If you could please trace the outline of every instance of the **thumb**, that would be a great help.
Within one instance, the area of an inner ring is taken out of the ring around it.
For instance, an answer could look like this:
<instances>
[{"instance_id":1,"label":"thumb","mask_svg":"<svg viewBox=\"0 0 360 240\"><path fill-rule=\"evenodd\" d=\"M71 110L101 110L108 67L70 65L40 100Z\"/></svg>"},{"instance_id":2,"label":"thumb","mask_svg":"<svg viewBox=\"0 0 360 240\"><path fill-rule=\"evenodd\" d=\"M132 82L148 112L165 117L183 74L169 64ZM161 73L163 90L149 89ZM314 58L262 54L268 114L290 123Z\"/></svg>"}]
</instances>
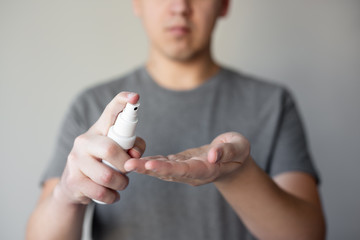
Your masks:
<instances>
[{"instance_id":1,"label":"thumb","mask_svg":"<svg viewBox=\"0 0 360 240\"><path fill-rule=\"evenodd\" d=\"M95 124L89 130L94 131L103 135L107 135L107 133L111 125L113 125L118 115L124 108L127 102L134 104L139 100L139 95L135 93L129 92L121 92L113 98L111 102L107 105L102 114Z\"/></svg>"},{"instance_id":2,"label":"thumb","mask_svg":"<svg viewBox=\"0 0 360 240\"><path fill-rule=\"evenodd\" d=\"M223 163L232 162L243 163L250 154L250 144L248 140L239 134L233 135L229 138L228 137L222 138L222 141L214 141L211 148L208 153L208 161L212 163Z\"/></svg>"},{"instance_id":3,"label":"thumb","mask_svg":"<svg viewBox=\"0 0 360 240\"><path fill-rule=\"evenodd\" d=\"M239 157L241 154L234 144L230 143L222 143L214 146L209 150L208 155L208 161L211 163L216 163L214 164L229 162L240 161Z\"/></svg>"}]
</instances>

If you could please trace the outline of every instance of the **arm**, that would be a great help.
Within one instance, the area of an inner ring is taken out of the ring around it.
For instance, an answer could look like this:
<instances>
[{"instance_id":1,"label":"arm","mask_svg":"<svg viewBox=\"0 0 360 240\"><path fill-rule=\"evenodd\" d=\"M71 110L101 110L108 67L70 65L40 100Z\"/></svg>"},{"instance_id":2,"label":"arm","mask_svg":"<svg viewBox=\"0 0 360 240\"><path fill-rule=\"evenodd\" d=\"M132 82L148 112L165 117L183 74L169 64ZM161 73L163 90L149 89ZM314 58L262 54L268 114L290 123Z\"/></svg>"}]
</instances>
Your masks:
<instances>
[{"instance_id":1,"label":"arm","mask_svg":"<svg viewBox=\"0 0 360 240\"><path fill-rule=\"evenodd\" d=\"M97 122L85 133L77 137L70 153L63 173L60 179L50 179L46 181L43 187L41 196L36 207L29 220L26 235L27 239L80 239L86 206L93 199L108 203L112 203L119 200L120 197L117 191L125 189L128 183L128 179L126 175L116 171L106 165L101 163L102 159L106 160L122 172L124 172L123 163L131 157L140 157L145 149L145 143L141 138L137 138L134 147L126 152L110 138L106 137L108 129L114 122L118 114L125 106L126 102L136 103L140 97L136 94L131 94L123 92L119 94L110 102Z\"/></svg>"},{"instance_id":2,"label":"arm","mask_svg":"<svg viewBox=\"0 0 360 240\"><path fill-rule=\"evenodd\" d=\"M54 196L54 190L59 182L58 178L48 179L44 184L43 189L36 208L29 219L26 238L29 239L81 239L81 234L86 205L80 204L71 204Z\"/></svg>"},{"instance_id":3,"label":"arm","mask_svg":"<svg viewBox=\"0 0 360 240\"><path fill-rule=\"evenodd\" d=\"M135 170L140 173L147 174L164 180L181 182L195 186L213 182L220 192L254 235L261 239L323 239L325 226L320 203L314 179L307 174L295 172L281 174L272 179L256 165L250 155L250 144L244 137L237 133L232 132L220 135L209 145L187 150L183 152L165 157L161 156L148 157L140 159L132 159L126 162L124 167L128 171Z\"/></svg>"},{"instance_id":4,"label":"arm","mask_svg":"<svg viewBox=\"0 0 360 240\"><path fill-rule=\"evenodd\" d=\"M243 168L236 173L232 177L222 181L216 181L215 185L250 230L252 232L261 239L325 239L325 225L315 180L308 174L297 172L290 172L278 175L273 180L259 168L253 160L249 158Z\"/></svg>"}]
</instances>

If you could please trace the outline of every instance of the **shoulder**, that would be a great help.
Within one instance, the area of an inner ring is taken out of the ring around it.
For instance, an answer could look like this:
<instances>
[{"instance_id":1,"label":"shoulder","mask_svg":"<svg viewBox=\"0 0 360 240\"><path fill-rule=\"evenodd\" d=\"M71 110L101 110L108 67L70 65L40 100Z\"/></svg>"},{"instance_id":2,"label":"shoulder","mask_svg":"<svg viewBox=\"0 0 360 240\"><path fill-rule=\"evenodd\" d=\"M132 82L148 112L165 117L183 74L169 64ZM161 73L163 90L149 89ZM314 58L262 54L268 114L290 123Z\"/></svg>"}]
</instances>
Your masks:
<instances>
[{"instance_id":1,"label":"shoulder","mask_svg":"<svg viewBox=\"0 0 360 240\"><path fill-rule=\"evenodd\" d=\"M263 106L281 107L288 102L293 102L293 97L291 92L287 86L271 80L265 79L225 67L222 67L223 74L222 75L223 79L221 81L223 82L222 87L223 85L224 90L231 93L238 98L238 101L244 101L248 103L252 108L257 109Z\"/></svg>"},{"instance_id":2,"label":"shoulder","mask_svg":"<svg viewBox=\"0 0 360 240\"><path fill-rule=\"evenodd\" d=\"M265 79L246 73L226 67L222 67L223 74L224 78L223 81L233 86L239 87L248 91L252 91L255 93L261 93L266 94L264 93L275 94L280 94L287 91L287 89L284 85L268 79Z\"/></svg>"}]
</instances>

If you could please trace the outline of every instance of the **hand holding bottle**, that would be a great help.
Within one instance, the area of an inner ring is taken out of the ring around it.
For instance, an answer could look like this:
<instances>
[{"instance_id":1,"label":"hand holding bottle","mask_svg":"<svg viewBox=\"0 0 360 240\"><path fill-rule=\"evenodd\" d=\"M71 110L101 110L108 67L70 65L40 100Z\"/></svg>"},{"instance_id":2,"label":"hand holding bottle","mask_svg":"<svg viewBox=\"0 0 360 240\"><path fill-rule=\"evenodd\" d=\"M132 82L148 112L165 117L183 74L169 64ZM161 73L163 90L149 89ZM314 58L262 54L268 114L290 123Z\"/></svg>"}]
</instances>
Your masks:
<instances>
[{"instance_id":1,"label":"hand holding bottle","mask_svg":"<svg viewBox=\"0 0 360 240\"><path fill-rule=\"evenodd\" d=\"M75 139L73 148L69 155L66 166L60 181L54 191L55 197L70 203L77 203L88 204L93 199L97 200L104 203L112 203L120 199L118 191L126 188L128 184L128 177L120 172L125 172L123 165L129 159L133 157L139 158L145 150L145 141L138 137L131 137L131 141L135 145L128 150L124 150L119 144L107 136L110 128L115 122L118 115L124 108L126 103L135 104L139 101L139 95L127 92L121 92L109 103L96 123L86 132ZM102 160L106 161L112 168L102 163Z\"/></svg>"}]
</instances>

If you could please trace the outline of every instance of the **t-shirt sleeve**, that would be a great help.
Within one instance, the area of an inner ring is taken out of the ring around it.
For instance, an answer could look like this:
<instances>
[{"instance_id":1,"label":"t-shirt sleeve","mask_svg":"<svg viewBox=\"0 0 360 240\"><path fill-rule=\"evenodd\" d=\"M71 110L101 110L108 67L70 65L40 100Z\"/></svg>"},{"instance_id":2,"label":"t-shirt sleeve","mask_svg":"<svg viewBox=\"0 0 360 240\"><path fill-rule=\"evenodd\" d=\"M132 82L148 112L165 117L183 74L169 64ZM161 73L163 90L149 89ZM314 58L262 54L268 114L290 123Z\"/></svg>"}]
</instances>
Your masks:
<instances>
[{"instance_id":1,"label":"t-shirt sleeve","mask_svg":"<svg viewBox=\"0 0 360 240\"><path fill-rule=\"evenodd\" d=\"M314 165L307 143L305 132L301 118L295 102L291 94L287 91L285 91L282 100L282 110L280 114L279 122L277 128L277 137L275 138L272 161L270 172L270 176L275 176L281 173L292 171L298 171L307 173L311 175L316 179L318 184L320 180L319 175Z\"/></svg>"},{"instance_id":2,"label":"t-shirt sleeve","mask_svg":"<svg viewBox=\"0 0 360 240\"><path fill-rule=\"evenodd\" d=\"M41 185L47 180L51 178L56 178L61 176L66 164L67 158L73 146L74 141L76 137L87 131L86 121L84 121L83 105L81 95L75 98L65 115L60 126L60 127L50 160L41 177L40 181Z\"/></svg>"}]
</instances>

